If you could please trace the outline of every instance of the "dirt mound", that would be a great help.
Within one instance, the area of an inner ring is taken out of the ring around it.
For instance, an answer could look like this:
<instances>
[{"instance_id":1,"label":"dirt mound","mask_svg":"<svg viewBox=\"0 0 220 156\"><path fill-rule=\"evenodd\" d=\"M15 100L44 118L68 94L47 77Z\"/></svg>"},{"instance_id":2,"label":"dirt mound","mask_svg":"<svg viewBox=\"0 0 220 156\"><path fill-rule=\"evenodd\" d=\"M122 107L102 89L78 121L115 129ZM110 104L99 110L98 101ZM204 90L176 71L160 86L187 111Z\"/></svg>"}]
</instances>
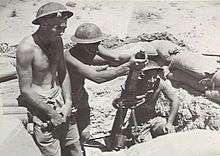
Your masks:
<instances>
[{"instance_id":1,"label":"dirt mound","mask_svg":"<svg viewBox=\"0 0 220 156\"><path fill-rule=\"evenodd\" d=\"M180 89L176 89L176 93L177 93L180 105L175 124L176 126L176 130L179 131L185 131L195 129L204 129L215 130L219 130L220 126L220 106L217 104L209 100L202 96L197 96L191 95L185 90L181 88ZM159 99L155 108L157 113L165 117L168 117L170 108L169 103L162 95Z\"/></svg>"},{"instance_id":2,"label":"dirt mound","mask_svg":"<svg viewBox=\"0 0 220 156\"><path fill-rule=\"evenodd\" d=\"M197 155L202 156L219 155L220 153L218 146L215 146L220 142L219 138L219 134L215 132L203 130L195 130L193 131L181 133L171 134L159 137L151 141L134 146L127 150L126 153L127 156L162 156L160 155L167 156L173 155L178 156L193 156Z\"/></svg>"},{"instance_id":3,"label":"dirt mound","mask_svg":"<svg viewBox=\"0 0 220 156\"><path fill-rule=\"evenodd\" d=\"M134 43L142 41L143 42L149 42L157 40L165 40L170 41L175 44L182 47L188 47L183 41L176 38L173 34L166 32L158 32L154 33L150 33L152 34L144 33L139 35L135 38L125 37L127 38L121 39L117 37L107 36L107 39L106 39L101 43L105 48L114 49L121 46L125 44Z\"/></svg>"}]
</instances>

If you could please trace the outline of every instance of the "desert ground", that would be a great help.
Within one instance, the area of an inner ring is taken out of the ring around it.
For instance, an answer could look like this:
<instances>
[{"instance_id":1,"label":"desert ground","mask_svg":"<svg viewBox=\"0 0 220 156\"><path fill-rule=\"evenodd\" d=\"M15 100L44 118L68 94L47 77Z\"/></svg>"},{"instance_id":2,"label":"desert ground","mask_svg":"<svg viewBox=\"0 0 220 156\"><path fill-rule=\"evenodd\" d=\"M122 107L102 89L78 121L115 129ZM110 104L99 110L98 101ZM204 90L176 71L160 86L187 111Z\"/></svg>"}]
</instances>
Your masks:
<instances>
[{"instance_id":1,"label":"desert ground","mask_svg":"<svg viewBox=\"0 0 220 156\"><path fill-rule=\"evenodd\" d=\"M68 20L68 27L63 37L64 43L67 44L71 42L70 37L74 32L78 25L85 22L91 22L97 24L105 34L119 37L117 38L135 37L143 33L168 32L172 34L178 39L182 41L193 50L200 53L207 52L215 54L219 54L220 44L219 45L220 37L220 1L135 1L94 1L52 0L65 4L69 10L73 11L74 16ZM35 31L38 27L30 23L34 18L39 7L50 1L46 0L0 0L0 43L7 43L9 47L16 47L25 36L29 35ZM113 99L120 91L120 85L123 84L126 77L121 77L109 82L101 84L96 84L90 81L86 81L86 87L90 95L90 104L92 112L92 133L94 138L108 135L111 128L115 113L116 110L111 105ZM18 81L15 79L6 82L0 83L0 102L16 102L16 99L19 94ZM177 91L181 94L181 99L183 103L190 103L191 101L205 103L211 103L217 107L220 110L217 103L213 103L209 101L201 96L197 96L191 95L183 89ZM88 150L88 156L94 156L101 152L100 150ZM14 55L14 50L9 54Z\"/></svg>"}]
</instances>

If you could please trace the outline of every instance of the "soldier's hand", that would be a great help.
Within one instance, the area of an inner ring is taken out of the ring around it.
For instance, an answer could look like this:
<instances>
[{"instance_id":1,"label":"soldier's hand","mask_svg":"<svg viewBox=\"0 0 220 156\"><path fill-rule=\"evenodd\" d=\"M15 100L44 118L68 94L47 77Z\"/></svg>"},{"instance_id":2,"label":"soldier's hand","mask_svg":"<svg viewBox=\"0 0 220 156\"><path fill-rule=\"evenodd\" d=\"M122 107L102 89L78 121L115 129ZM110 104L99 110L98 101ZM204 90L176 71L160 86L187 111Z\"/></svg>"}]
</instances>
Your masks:
<instances>
[{"instance_id":1,"label":"soldier's hand","mask_svg":"<svg viewBox=\"0 0 220 156\"><path fill-rule=\"evenodd\" d=\"M137 106L142 104L146 102L146 95L145 94L143 95L136 96L136 102L137 100L136 104Z\"/></svg>"},{"instance_id":2,"label":"soldier's hand","mask_svg":"<svg viewBox=\"0 0 220 156\"><path fill-rule=\"evenodd\" d=\"M142 104L146 101L145 99L146 95L141 95L137 96L127 96L127 97L123 99L123 104L124 102L126 106L130 107L134 106L138 106Z\"/></svg>"},{"instance_id":3,"label":"soldier's hand","mask_svg":"<svg viewBox=\"0 0 220 156\"><path fill-rule=\"evenodd\" d=\"M59 114L61 114L63 118L64 122L66 122L67 117L71 115L71 105L69 105L65 104L65 106L64 104L60 110L59 109Z\"/></svg>"},{"instance_id":4,"label":"soldier's hand","mask_svg":"<svg viewBox=\"0 0 220 156\"><path fill-rule=\"evenodd\" d=\"M90 134L91 130L91 126L89 125L82 131L81 138L81 142L83 143L87 141L91 138L91 132Z\"/></svg>"},{"instance_id":5,"label":"soldier's hand","mask_svg":"<svg viewBox=\"0 0 220 156\"><path fill-rule=\"evenodd\" d=\"M167 133L174 133L175 131L175 129L173 125L169 123L167 123L164 128L164 132Z\"/></svg>"},{"instance_id":6,"label":"soldier's hand","mask_svg":"<svg viewBox=\"0 0 220 156\"><path fill-rule=\"evenodd\" d=\"M52 126L56 127L60 125L65 122L62 115L56 112L52 114L50 121L52 125Z\"/></svg>"}]
</instances>

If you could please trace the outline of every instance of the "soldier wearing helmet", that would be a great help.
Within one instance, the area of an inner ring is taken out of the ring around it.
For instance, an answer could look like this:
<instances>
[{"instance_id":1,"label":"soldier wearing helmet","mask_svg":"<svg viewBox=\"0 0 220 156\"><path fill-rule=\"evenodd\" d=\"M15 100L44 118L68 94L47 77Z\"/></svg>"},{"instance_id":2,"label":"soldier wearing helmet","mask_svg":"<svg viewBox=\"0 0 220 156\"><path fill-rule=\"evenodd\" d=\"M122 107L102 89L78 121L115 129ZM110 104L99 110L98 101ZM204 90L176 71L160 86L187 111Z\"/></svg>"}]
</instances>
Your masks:
<instances>
[{"instance_id":1,"label":"soldier wearing helmet","mask_svg":"<svg viewBox=\"0 0 220 156\"><path fill-rule=\"evenodd\" d=\"M138 69L134 68L131 73L130 71L126 81L125 86L121 93L113 102L113 107L118 108L112 130L111 139L113 149L119 149L124 147L120 140L119 135L127 135L127 137L135 138L136 138L138 142L149 141L148 139L153 137L154 138L158 136L166 134L175 132L175 127L174 129L173 123L177 113L179 106L178 100L174 90L172 86L164 77L163 69L155 62L150 59L143 69ZM171 102L171 108L168 116L164 116L156 113L155 108L158 98L162 92ZM126 108L134 108L135 117L131 115L127 129L129 133L123 133L121 129L121 120L123 121L123 112L119 112L123 109L126 110ZM134 130L138 127L145 127L142 125L148 125L144 128L138 130L139 134ZM122 109L118 109L120 106ZM133 137L129 134L133 134Z\"/></svg>"},{"instance_id":2,"label":"soldier wearing helmet","mask_svg":"<svg viewBox=\"0 0 220 156\"><path fill-rule=\"evenodd\" d=\"M179 107L179 102L174 90L170 82L163 77L163 68L160 67L157 63L153 61L149 61L149 63L142 70L142 74L141 78L144 82L143 81L140 85L143 83L142 89L144 93L145 97L144 98L145 103L136 109L137 119L139 123L139 124L150 121L152 129L151 128L152 136L153 137L154 137L168 133L176 132L175 131L173 124ZM169 114L166 119L161 117L160 115L156 113L154 109L160 93L163 93L166 98L171 102L171 108Z\"/></svg>"},{"instance_id":3,"label":"soldier wearing helmet","mask_svg":"<svg viewBox=\"0 0 220 156\"><path fill-rule=\"evenodd\" d=\"M23 39L20 44L16 53L17 69L19 80L19 85L21 94L18 99L20 105L27 107L31 114L34 125L33 137L41 151L43 155L64 156L68 155L81 156L82 154L79 139L78 129L76 123L73 119L73 115L72 111L77 111L72 106L70 83L68 72L66 70L64 58L62 36L66 28L67 20L74 14L67 10L65 6L59 3L51 2L40 7L35 18L32 23L40 26L34 34Z\"/></svg>"},{"instance_id":4,"label":"soldier wearing helmet","mask_svg":"<svg viewBox=\"0 0 220 156\"><path fill-rule=\"evenodd\" d=\"M85 79L88 79L98 83L109 81L123 75L127 74L131 67L136 63L141 64L147 60L135 60L134 55L127 57L115 56L111 53L107 53L106 49L100 47L100 43L103 38L103 35L100 29L97 25L90 23L84 23L79 26L76 30L75 34L71 38L73 42L78 43L74 47L65 52L66 60L71 82L73 103L78 108L77 112L78 116L78 125L81 136L82 141L89 139L90 135L90 110L88 102L88 93L84 87ZM108 67L111 61L116 66L109 69Z\"/></svg>"}]
</instances>

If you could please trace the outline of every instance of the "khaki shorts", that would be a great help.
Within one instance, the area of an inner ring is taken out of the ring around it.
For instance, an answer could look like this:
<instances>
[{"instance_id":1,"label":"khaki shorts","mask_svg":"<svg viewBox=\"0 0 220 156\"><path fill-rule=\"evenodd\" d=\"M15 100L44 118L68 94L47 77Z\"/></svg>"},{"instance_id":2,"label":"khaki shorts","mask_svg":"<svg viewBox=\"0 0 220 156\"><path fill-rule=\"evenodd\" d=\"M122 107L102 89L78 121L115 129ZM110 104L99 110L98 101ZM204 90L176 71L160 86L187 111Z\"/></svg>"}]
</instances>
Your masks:
<instances>
[{"instance_id":1,"label":"khaki shorts","mask_svg":"<svg viewBox=\"0 0 220 156\"><path fill-rule=\"evenodd\" d=\"M34 128L34 132L33 136L36 143L40 149L42 153L43 156L61 156L61 152L66 148L64 147L71 145L80 146L78 129L77 126L77 124L70 120L69 119L66 123L55 129L51 130L43 129L40 125L36 124L35 124ZM81 147L75 147L79 149Z\"/></svg>"}]
</instances>

